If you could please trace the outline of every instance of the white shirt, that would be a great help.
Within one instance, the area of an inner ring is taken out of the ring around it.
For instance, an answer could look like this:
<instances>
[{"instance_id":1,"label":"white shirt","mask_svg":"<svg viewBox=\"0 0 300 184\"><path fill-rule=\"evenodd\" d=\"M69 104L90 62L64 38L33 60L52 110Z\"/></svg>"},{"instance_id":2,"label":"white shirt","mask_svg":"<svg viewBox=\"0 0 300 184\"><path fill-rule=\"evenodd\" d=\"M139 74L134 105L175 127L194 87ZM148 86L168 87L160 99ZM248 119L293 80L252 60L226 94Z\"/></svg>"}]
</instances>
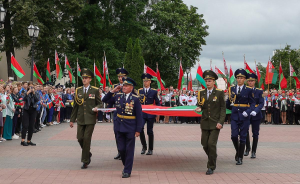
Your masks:
<instances>
[{"instance_id":1,"label":"white shirt","mask_svg":"<svg viewBox=\"0 0 300 184\"><path fill-rule=\"evenodd\" d=\"M209 90L207 88L207 100L209 97L210 94L211 96L213 89Z\"/></svg>"},{"instance_id":2,"label":"white shirt","mask_svg":"<svg viewBox=\"0 0 300 184\"><path fill-rule=\"evenodd\" d=\"M237 95L240 87L240 93L241 93L244 86L245 85L239 86L237 85L236 93Z\"/></svg>"},{"instance_id":3,"label":"white shirt","mask_svg":"<svg viewBox=\"0 0 300 184\"><path fill-rule=\"evenodd\" d=\"M87 93L90 86L90 84L88 87L84 87L83 85L84 91L82 92Z\"/></svg>"},{"instance_id":4,"label":"white shirt","mask_svg":"<svg viewBox=\"0 0 300 184\"><path fill-rule=\"evenodd\" d=\"M130 93L126 94L125 95L126 100L127 100L130 94Z\"/></svg>"},{"instance_id":5,"label":"white shirt","mask_svg":"<svg viewBox=\"0 0 300 184\"><path fill-rule=\"evenodd\" d=\"M148 93L150 88L151 87L147 88L144 88L145 93Z\"/></svg>"},{"instance_id":6,"label":"white shirt","mask_svg":"<svg viewBox=\"0 0 300 184\"><path fill-rule=\"evenodd\" d=\"M187 101L187 96L186 95L182 95L179 97L179 101L182 106L184 106L184 103L182 103Z\"/></svg>"}]
</instances>

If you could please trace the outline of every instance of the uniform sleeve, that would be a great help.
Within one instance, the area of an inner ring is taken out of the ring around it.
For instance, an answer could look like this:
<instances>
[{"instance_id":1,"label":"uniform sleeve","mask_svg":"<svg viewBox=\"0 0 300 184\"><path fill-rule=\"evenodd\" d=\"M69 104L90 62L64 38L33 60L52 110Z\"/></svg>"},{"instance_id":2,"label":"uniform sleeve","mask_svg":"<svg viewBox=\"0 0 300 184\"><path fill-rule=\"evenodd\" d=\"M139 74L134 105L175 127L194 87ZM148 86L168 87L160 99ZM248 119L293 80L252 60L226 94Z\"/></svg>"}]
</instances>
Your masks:
<instances>
[{"instance_id":1,"label":"uniform sleeve","mask_svg":"<svg viewBox=\"0 0 300 184\"><path fill-rule=\"evenodd\" d=\"M264 105L264 100L262 96L263 92L264 91L260 91L259 95L258 93L259 97L259 103L257 107L256 107L254 111L258 114L260 112Z\"/></svg>"},{"instance_id":2,"label":"uniform sleeve","mask_svg":"<svg viewBox=\"0 0 300 184\"><path fill-rule=\"evenodd\" d=\"M249 88L248 97L248 103L250 104L250 108L247 109L246 112L249 116L250 114L255 108L256 103L253 96L252 97L253 91L253 90Z\"/></svg>"},{"instance_id":3,"label":"uniform sleeve","mask_svg":"<svg viewBox=\"0 0 300 184\"><path fill-rule=\"evenodd\" d=\"M79 105L76 103L76 100L74 103L74 106L72 110L71 115L70 122L74 122L76 120L78 112Z\"/></svg>"},{"instance_id":4,"label":"uniform sleeve","mask_svg":"<svg viewBox=\"0 0 300 184\"><path fill-rule=\"evenodd\" d=\"M103 97L102 101L105 103L114 104L115 102L115 96L112 95L115 93L109 92Z\"/></svg>"},{"instance_id":5,"label":"uniform sleeve","mask_svg":"<svg viewBox=\"0 0 300 184\"><path fill-rule=\"evenodd\" d=\"M102 108L103 107L103 103L101 99L99 90L97 90L95 96L96 94L96 102L97 108Z\"/></svg>"},{"instance_id":6,"label":"uniform sleeve","mask_svg":"<svg viewBox=\"0 0 300 184\"><path fill-rule=\"evenodd\" d=\"M219 99L220 103L220 118L218 123L222 124L222 127L225 121L226 113L225 99L224 101L225 96L224 98L224 93L225 92L221 91L219 97L220 95L220 101Z\"/></svg>"},{"instance_id":7,"label":"uniform sleeve","mask_svg":"<svg viewBox=\"0 0 300 184\"><path fill-rule=\"evenodd\" d=\"M155 91L154 100L155 100L155 104L158 106L160 106L160 102L157 95L157 91Z\"/></svg>"},{"instance_id":8,"label":"uniform sleeve","mask_svg":"<svg viewBox=\"0 0 300 184\"><path fill-rule=\"evenodd\" d=\"M142 111L142 107L140 101L139 103L139 99L137 99L135 100L135 104L136 120L136 132L141 132L143 127Z\"/></svg>"}]
</instances>

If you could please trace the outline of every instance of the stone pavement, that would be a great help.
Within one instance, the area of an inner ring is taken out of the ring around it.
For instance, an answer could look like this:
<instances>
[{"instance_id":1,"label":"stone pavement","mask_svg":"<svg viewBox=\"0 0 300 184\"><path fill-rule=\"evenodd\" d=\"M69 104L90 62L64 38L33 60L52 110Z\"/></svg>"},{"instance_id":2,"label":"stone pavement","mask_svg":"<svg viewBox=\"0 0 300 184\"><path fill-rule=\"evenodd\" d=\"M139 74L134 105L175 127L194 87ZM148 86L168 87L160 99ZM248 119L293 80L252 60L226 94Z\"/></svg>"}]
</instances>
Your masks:
<instances>
[{"instance_id":1,"label":"stone pavement","mask_svg":"<svg viewBox=\"0 0 300 184\"><path fill-rule=\"evenodd\" d=\"M91 151L93 154L92 161L88 169L82 171L80 160L81 151L76 139L76 125L72 130L67 123L59 125L44 128L41 132L34 134L33 142L38 143L36 147L26 147L20 146L20 140L7 141L0 144L0 183L55 183L101 183L105 184L130 183L162 183L166 184L187 183L294 183L300 183L300 126L294 125L262 125L256 159L244 158L243 166L236 166L234 158L235 152L230 137L230 125L225 125L219 136L217 168L214 174L210 176L205 176L207 157L200 144L201 131L199 125L181 124L154 124L155 139L154 156L140 155L141 147L139 137L136 142L135 159L131 178L122 180L121 175L123 167L121 161L113 159L117 152L111 123L98 123L94 131Z\"/></svg>"}]
</instances>

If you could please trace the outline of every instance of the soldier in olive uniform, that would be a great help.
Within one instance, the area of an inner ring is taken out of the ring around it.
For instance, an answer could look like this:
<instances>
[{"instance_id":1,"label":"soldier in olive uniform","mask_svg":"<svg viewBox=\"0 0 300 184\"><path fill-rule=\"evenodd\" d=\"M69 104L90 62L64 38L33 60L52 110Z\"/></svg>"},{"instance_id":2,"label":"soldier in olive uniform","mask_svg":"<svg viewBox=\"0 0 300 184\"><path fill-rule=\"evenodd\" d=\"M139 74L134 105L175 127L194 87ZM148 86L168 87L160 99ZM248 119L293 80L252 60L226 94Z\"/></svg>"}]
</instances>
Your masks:
<instances>
[{"instance_id":1,"label":"soldier in olive uniform","mask_svg":"<svg viewBox=\"0 0 300 184\"><path fill-rule=\"evenodd\" d=\"M217 143L219 134L225 120L226 112L226 107L224 97L224 92L220 89L214 88L215 81L219 78L212 70L207 70L203 72L203 77L206 83L207 88L199 91L198 94L197 101L198 101L197 105L198 107L194 110L197 112L201 112L202 110L201 127L202 133L201 138L201 142L202 146L208 157L208 161L207 166L208 169L206 173L207 175L211 175L216 168L217 150Z\"/></svg>"},{"instance_id":2,"label":"soldier in olive uniform","mask_svg":"<svg viewBox=\"0 0 300 184\"><path fill-rule=\"evenodd\" d=\"M75 101L73 109L71 114L70 125L71 129L73 127L73 123L77 118L77 138L80 145L82 149L82 153L81 162L83 162L82 169L86 169L90 163L92 155L90 151L91 139L96 122L97 108L103 107L98 88L90 85L90 83L94 75L89 69L85 68L81 72L83 86L76 89L75 96Z\"/></svg>"}]
</instances>

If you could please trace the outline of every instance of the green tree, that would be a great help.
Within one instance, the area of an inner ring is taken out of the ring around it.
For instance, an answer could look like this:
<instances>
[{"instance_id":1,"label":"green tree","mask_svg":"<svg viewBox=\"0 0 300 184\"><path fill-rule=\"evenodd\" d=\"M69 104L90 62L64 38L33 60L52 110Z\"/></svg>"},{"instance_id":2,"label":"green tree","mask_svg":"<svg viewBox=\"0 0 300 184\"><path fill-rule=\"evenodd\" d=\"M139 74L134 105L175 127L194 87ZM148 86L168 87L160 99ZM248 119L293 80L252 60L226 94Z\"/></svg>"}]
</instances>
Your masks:
<instances>
[{"instance_id":1,"label":"green tree","mask_svg":"<svg viewBox=\"0 0 300 184\"><path fill-rule=\"evenodd\" d=\"M129 38L128 41L126 50L124 62L123 65L124 63L124 68L128 71L132 70L131 69L132 55L133 47L133 43L131 38Z\"/></svg>"},{"instance_id":2,"label":"green tree","mask_svg":"<svg viewBox=\"0 0 300 184\"><path fill-rule=\"evenodd\" d=\"M162 79L166 82L166 85L172 85L177 86L179 65L180 58L182 58L182 63L184 71L188 67L192 67L196 62L196 58L199 57L202 46L206 44L205 38L208 34L207 30L208 28L202 14L198 15L196 7L185 5L182 0L168 0L164 1L161 1L156 4L151 5L151 8L144 15L143 20L151 31L142 40L143 55L147 65L152 68L156 68L156 61L159 65L159 68L164 68L160 71Z\"/></svg>"},{"instance_id":3,"label":"green tree","mask_svg":"<svg viewBox=\"0 0 300 184\"><path fill-rule=\"evenodd\" d=\"M143 70L144 60L142 54L142 50L141 48L139 39L137 38L135 41L133 50L132 51L132 58L130 70L128 71L130 74L130 78L132 78L137 84L136 88L141 88L143 85L143 83L141 79L141 75L143 74Z\"/></svg>"}]
</instances>

